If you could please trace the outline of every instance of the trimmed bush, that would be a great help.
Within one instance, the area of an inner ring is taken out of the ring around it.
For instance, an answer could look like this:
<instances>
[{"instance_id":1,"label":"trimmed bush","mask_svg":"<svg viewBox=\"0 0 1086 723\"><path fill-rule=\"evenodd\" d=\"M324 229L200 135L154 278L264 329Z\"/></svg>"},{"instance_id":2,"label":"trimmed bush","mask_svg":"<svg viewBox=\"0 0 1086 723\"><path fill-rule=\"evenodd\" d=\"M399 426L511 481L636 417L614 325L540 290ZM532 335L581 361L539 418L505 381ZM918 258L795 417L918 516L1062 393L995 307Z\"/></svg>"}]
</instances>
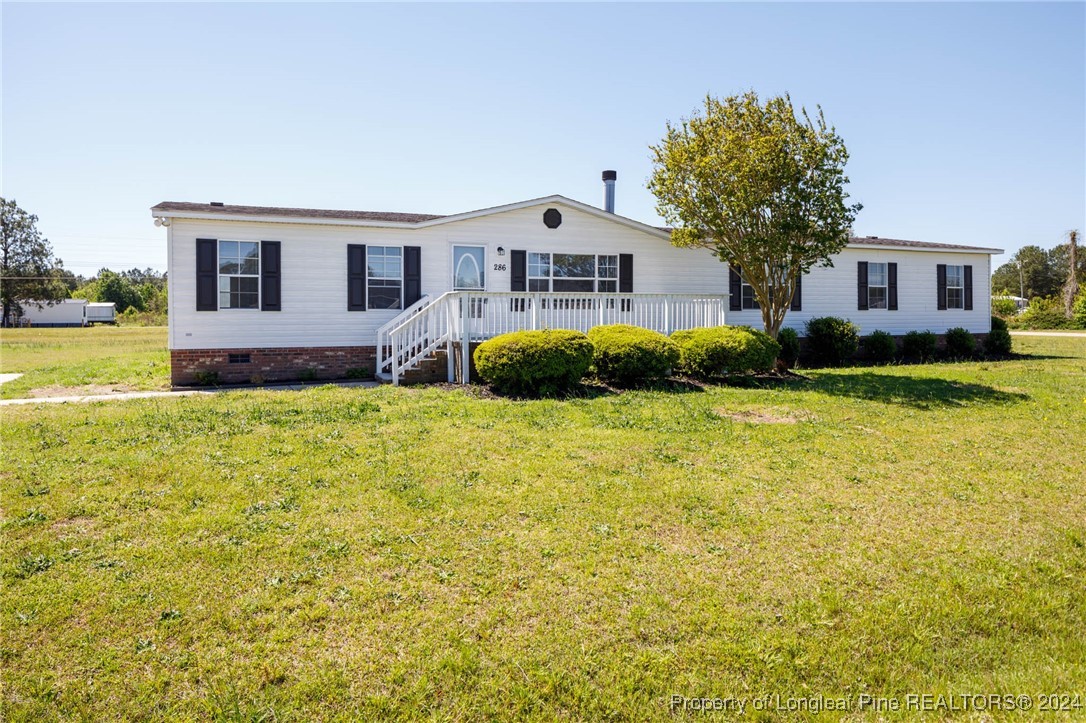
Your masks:
<instances>
[{"instance_id":1,"label":"trimmed bush","mask_svg":"<svg viewBox=\"0 0 1086 723\"><path fill-rule=\"evenodd\" d=\"M819 362L836 366L845 362L855 354L859 345L859 335L857 326L850 321L837 317L821 317L811 319L806 322L806 331L808 351L813 359Z\"/></svg>"},{"instance_id":2,"label":"trimmed bush","mask_svg":"<svg viewBox=\"0 0 1086 723\"><path fill-rule=\"evenodd\" d=\"M591 328L587 335L594 348L592 363L597 375L603 379L620 384L630 384L667 377L677 367L680 355L678 345L666 336L654 331L630 325L616 324Z\"/></svg>"},{"instance_id":3,"label":"trimmed bush","mask_svg":"<svg viewBox=\"0 0 1086 723\"><path fill-rule=\"evenodd\" d=\"M479 344L473 356L478 375L501 393L530 396L550 396L568 390L578 384L592 363L593 345L583 333L570 330L518 331L501 335Z\"/></svg>"},{"instance_id":4,"label":"trimmed bush","mask_svg":"<svg viewBox=\"0 0 1086 723\"><path fill-rule=\"evenodd\" d=\"M993 316L991 320L991 330L984 343L984 349L987 354L991 356L1005 356L1011 354L1012 343L1007 324L1003 319Z\"/></svg>"},{"instance_id":5,"label":"trimmed bush","mask_svg":"<svg viewBox=\"0 0 1086 723\"><path fill-rule=\"evenodd\" d=\"M895 339L890 333L879 330L874 331L863 340L863 345L869 358L877 362L889 362L894 360L897 354L897 345Z\"/></svg>"},{"instance_id":6,"label":"trimmed bush","mask_svg":"<svg viewBox=\"0 0 1086 723\"><path fill-rule=\"evenodd\" d=\"M928 361L933 358L936 350L937 342L937 338L935 334L929 331L911 331L904 334L902 347L904 356L910 358L922 361Z\"/></svg>"},{"instance_id":7,"label":"trimmed bush","mask_svg":"<svg viewBox=\"0 0 1086 723\"><path fill-rule=\"evenodd\" d=\"M801 348L798 334L794 329L788 328L782 328L778 334L777 341L780 344L781 350L779 358L787 368L792 368L798 360L801 352Z\"/></svg>"},{"instance_id":8,"label":"trimmed bush","mask_svg":"<svg viewBox=\"0 0 1086 723\"><path fill-rule=\"evenodd\" d=\"M706 378L728 374L767 372L773 369L781 348L779 344L766 334L745 326L737 327L722 326L718 327L704 327L674 332L671 337L678 345L680 352L679 368L686 373L697 377Z\"/></svg>"},{"instance_id":9,"label":"trimmed bush","mask_svg":"<svg viewBox=\"0 0 1086 723\"><path fill-rule=\"evenodd\" d=\"M960 327L956 327L947 330L945 337L947 354L952 358L968 358L973 356L976 350L976 336L964 328Z\"/></svg>"}]
</instances>

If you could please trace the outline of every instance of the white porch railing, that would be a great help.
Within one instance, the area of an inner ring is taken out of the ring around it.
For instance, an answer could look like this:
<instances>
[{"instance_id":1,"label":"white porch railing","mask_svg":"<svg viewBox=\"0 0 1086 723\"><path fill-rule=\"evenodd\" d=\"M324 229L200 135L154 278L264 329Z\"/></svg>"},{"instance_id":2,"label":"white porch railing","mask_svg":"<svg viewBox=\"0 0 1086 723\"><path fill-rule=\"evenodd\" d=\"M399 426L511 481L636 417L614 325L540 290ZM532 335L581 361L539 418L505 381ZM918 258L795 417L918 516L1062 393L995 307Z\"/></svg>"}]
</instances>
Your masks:
<instances>
[{"instance_id":1,"label":"white porch railing","mask_svg":"<svg viewBox=\"0 0 1086 723\"><path fill-rule=\"evenodd\" d=\"M608 324L629 324L668 334L675 330L724 324L728 295L597 293L472 292L447 292L434 300L422 299L378 331L378 372L390 371L393 383L398 383L400 376L444 346L447 352L450 382L454 380L453 343L460 343L462 382L467 383L470 360L470 343L482 341L507 332L550 328L586 331L594 326Z\"/></svg>"}]
</instances>

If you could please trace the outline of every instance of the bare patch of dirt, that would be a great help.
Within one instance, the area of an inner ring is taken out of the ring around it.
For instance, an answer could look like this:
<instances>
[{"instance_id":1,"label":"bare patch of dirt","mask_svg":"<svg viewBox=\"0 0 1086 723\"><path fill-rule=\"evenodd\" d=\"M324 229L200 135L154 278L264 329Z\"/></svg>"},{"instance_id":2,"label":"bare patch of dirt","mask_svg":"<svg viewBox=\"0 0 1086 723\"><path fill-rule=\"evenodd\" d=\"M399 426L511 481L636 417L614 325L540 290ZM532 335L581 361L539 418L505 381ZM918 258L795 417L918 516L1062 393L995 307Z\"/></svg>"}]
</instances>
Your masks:
<instances>
[{"instance_id":1,"label":"bare patch of dirt","mask_svg":"<svg viewBox=\"0 0 1086 723\"><path fill-rule=\"evenodd\" d=\"M88 517L79 516L68 518L55 521L50 526L52 531L57 534L58 539L63 539L71 537L91 537L95 538L99 537L95 528L96 526L95 521Z\"/></svg>"},{"instance_id":2,"label":"bare patch of dirt","mask_svg":"<svg viewBox=\"0 0 1086 723\"><path fill-rule=\"evenodd\" d=\"M134 387L125 384L97 385L91 385L69 386L53 385L31 389L27 392L27 396L31 398L66 396L83 396L116 394L136 391Z\"/></svg>"},{"instance_id":3,"label":"bare patch of dirt","mask_svg":"<svg viewBox=\"0 0 1086 723\"><path fill-rule=\"evenodd\" d=\"M814 421L811 415L798 416L793 413L776 410L730 410L716 407L713 411L720 417L730 419L734 421L755 424L795 424L801 421Z\"/></svg>"}]
</instances>

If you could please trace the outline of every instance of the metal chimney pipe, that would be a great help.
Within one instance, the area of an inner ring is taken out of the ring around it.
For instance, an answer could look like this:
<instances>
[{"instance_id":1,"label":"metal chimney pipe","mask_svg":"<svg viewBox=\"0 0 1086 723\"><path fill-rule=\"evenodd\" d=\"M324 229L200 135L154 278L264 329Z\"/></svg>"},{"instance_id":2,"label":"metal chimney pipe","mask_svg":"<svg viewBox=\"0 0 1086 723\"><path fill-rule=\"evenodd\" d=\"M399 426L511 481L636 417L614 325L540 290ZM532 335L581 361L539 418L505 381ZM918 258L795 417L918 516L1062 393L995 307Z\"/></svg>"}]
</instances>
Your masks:
<instances>
[{"instance_id":1,"label":"metal chimney pipe","mask_svg":"<svg viewBox=\"0 0 1086 723\"><path fill-rule=\"evenodd\" d=\"M604 210L610 213L615 213L615 186L617 178L617 172L613 170L605 170L602 174L602 179L604 183L604 202L603 206Z\"/></svg>"}]
</instances>

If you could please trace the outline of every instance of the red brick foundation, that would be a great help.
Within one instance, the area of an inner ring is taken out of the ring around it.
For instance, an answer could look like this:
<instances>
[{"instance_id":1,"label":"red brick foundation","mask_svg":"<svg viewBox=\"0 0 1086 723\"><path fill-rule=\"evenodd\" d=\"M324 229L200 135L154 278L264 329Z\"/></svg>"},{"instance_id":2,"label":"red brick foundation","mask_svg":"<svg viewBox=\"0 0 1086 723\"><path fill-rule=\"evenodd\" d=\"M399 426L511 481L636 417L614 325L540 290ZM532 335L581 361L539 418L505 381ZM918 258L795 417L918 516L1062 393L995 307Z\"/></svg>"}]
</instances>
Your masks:
<instances>
[{"instance_id":1,"label":"red brick foundation","mask_svg":"<svg viewBox=\"0 0 1086 723\"><path fill-rule=\"evenodd\" d=\"M313 347L171 350L171 379L174 386L218 384L258 384L267 382L309 380L326 380L350 378L373 378L376 362L376 347Z\"/></svg>"}]
</instances>

